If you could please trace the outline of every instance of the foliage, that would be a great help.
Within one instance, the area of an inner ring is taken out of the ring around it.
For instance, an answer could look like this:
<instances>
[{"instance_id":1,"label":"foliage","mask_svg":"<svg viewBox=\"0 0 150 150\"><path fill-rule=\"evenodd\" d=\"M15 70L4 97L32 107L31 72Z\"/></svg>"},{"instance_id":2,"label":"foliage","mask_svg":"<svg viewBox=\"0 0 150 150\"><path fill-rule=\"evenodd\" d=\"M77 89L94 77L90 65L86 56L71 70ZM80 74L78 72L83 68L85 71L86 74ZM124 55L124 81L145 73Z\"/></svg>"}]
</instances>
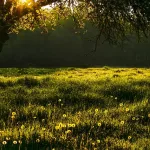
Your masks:
<instances>
[{"instance_id":1,"label":"foliage","mask_svg":"<svg viewBox=\"0 0 150 150\"><path fill-rule=\"evenodd\" d=\"M41 27L46 33L47 31L46 26L48 22L52 28L53 28L60 23L58 18L67 19L70 15L74 21L77 26L83 28L84 26L84 22L87 21L94 23L92 24L97 27L99 31L96 38L95 50L97 45L98 40L100 40L101 36L104 36L106 41L108 41L112 44L119 44L127 38L129 34L136 34L139 40L142 36L149 37L150 9L150 5L149 0L140 0L142 1L136 0L133 1L129 0L121 0L117 1L113 0L96 0L92 1L86 0L79 0L81 1L73 0L63 1L53 0L55 1L47 0L36 0L38 1L30 0L17 0L13 1L7 0L5 2L2 0L0 2L0 31L11 32L17 32L21 28L34 30L33 29L38 26ZM49 5L53 8L47 12L41 7Z\"/></svg>"},{"instance_id":2,"label":"foliage","mask_svg":"<svg viewBox=\"0 0 150 150\"><path fill-rule=\"evenodd\" d=\"M129 149L149 149L150 135L149 137L150 123L150 108L149 99L150 93L149 88L150 82L149 78L150 74L149 69L143 68L111 68L106 66L103 68L70 68L48 69L35 69L33 68L21 70L16 68L14 69L0 69L1 76L0 77L0 136L0 147L2 150L9 149L59 149L69 150L74 149L92 149L90 150L99 149Z\"/></svg>"}]
</instances>

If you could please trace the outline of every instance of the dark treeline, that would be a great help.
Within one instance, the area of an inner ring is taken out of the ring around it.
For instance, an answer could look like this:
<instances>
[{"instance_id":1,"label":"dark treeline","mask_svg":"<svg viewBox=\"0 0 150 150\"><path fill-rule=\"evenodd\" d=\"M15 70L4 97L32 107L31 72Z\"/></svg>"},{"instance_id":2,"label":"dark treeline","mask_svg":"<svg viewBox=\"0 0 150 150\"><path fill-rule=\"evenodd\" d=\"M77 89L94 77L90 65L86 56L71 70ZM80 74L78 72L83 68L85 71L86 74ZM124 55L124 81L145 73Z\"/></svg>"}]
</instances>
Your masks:
<instances>
[{"instance_id":1,"label":"dark treeline","mask_svg":"<svg viewBox=\"0 0 150 150\"><path fill-rule=\"evenodd\" d=\"M3 50L0 54L0 67L72 67L83 67L105 66L136 67L150 67L150 49L149 51L150 44L150 40L146 40L141 43L136 42L136 39L130 36L130 41L124 41L124 47L122 48L118 46L111 46L107 43L102 44L99 42L96 52L90 52L94 49L95 43L96 29L90 25L86 25L88 32L84 34L76 34L71 21L67 21L63 26L59 26L56 30L52 31L50 29L48 34L41 34L41 31L37 29L35 32L29 31L22 31L17 35L14 34L10 35L10 39L5 45Z\"/></svg>"}]
</instances>

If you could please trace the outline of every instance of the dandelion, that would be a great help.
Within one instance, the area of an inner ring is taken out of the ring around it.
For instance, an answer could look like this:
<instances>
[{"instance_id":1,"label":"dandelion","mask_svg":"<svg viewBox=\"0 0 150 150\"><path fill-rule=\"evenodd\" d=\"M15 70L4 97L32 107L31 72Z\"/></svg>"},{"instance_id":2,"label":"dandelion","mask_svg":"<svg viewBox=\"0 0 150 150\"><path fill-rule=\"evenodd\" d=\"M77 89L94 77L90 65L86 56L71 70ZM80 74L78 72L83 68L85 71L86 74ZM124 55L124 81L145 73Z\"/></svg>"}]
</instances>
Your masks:
<instances>
[{"instance_id":1,"label":"dandelion","mask_svg":"<svg viewBox=\"0 0 150 150\"><path fill-rule=\"evenodd\" d=\"M6 137L7 142L9 139L10 141L10 137Z\"/></svg>"},{"instance_id":2,"label":"dandelion","mask_svg":"<svg viewBox=\"0 0 150 150\"><path fill-rule=\"evenodd\" d=\"M150 117L150 112L148 115L149 119Z\"/></svg>"},{"instance_id":3,"label":"dandelion","mask_svg":"<svg viewBox=\"0 0 150 150\"><path fill-rule=\"evenodd\" d=\"M129 110L129 108L126 108L126 112L130 111Z\"/></svg>"},{"instance_id":4,"label":"dandelion","mask_svg":"<svg viewBox=\"0 0 150 150\"><path fill-rule=\"evenodd\" d=\"M47 130L45 129L47 128L42 128L43 131Z\"/></svg>"},{"instance_id":5,"label":"dandelion","mask_svg":"<svg viewBox=\"0 0 150 150\"><path fill-rule=\"evenodd\" d=\"M63 114L63 116L65 119L67 115L65 114Z\"/></svg>"},{"instance_id":6,"label":"dandelion","mask_svg":"<svg viewBox=\"0 0 150 150\"><path fill-rule=\"evenodd\" d=\"M122 107L123 105L123 103L120 103L119 106Z\"/></svg>"},{"instance_id":7,"label":"dandelion","mask_svg":"<svg viewBox=\"0 0 150 150\"><path fill-rule=\"evenodd\" d=\"M124 121L121 121L121 125L125 124L124 123Z\"/></svg>"},{"instance_id":8,"label":"dandelion","mask_svg":"<svg viewBox=\"0 0 150 150\"><path fill-rule=\"evenodd\" d=\"M21 125L21 126L22 131L25 127L24 125Z\"/></svg>"},{"instance_id":9,"label":"dandelion","mask_svg":"<svg viewBox=\"0 0 150 150\"><path fill-rule=\"evenodd\" d=\"M62 127L59 126L55 126L55 129L58 130Z\"/></svg>"},{"instance_id":10,"label":"dandelion","mask_svg":"<svg viewBox=\"0 0 150 150\"><path fill-rule=\"evenodd\" d=\"M97 143L100 143L100 140L97 140Z\"/></svg>"},{"instance_id":11,"label":"dandelion","mask_svg":"<svg viewBox=\"0 0 150 150\"><path fill-rule=\"evenodd\" d=\"M40 141L40 139L36 139L36 142L39 143Z\"/></svg>"},{"instance_id":12,"label":"dandelion","mask_svg":"<svg viewBox=\"0 0 150 150\"><path fill-rule=\"evenodd\" d=\"M17 142L20 144L22 144L22 141L20 140Z\"/></svg>"},{"instance_id":13,"label":"dandelion","mask_svg":"<svg viewBox=\"0 0 150 150\"><path fill-rule=\"evenodd\" d=\"M132 120L135 120L137 118L133 117Z\"/></svg>"},{"instance_id":14,"label":"dandelion","mask_svg":"<svg viewBox=\"0 0 150 150\"><path fill-rule=\"evenodd\" d=\"M64 133L68 134L71 133L71 130L68 130Z\"/></svg>"},{"instance_id":15,"label":"dandelion","mask_svg":"<svg viewBox=\"0 0 150 150\"><path fill-rule=\"evenodd\" d=\"M17 141L13 141L13 144L17 144Z\"/></svg>"},{"instance_id":16,"label":"dandelion","mask_svg":"<svg viewBox=\"0 0 150 150\"><path fill-rule=\"evenodd\" d=\"M128 140L129 140L133 137L130 136L128 136Z\"/></svg>"},{"instance_id":17,"label":"dandelion","mask_svg":"<svg viewBox=\"0 0 150 150\"><path fill-rule=\"evenodd\" d=\"M72 127L75 127L75 124L72 124Z\"/></svg>"},{"instance_id":18,"label":"dandelion","mask_svg":"<svg viewBox=\"0 0 150 150\"><path fill-rule=\"evenodd\" d=\"M58 102L61 102L61 99L59 99Z\"/></svg>"},{"instance_id":19,"label":"dandelion","mask_svg":"<svg viewBox=\"0 0 150 150\"><path fill-rule=\"evenodd\" d=\"M97 125L100 127L101 125L100 121Z\"/></svg>"},{"instance_id":20,"label":"dandelion","mask_svg":"<svg viewBox=\"0 0 150 150\"><path fill-rule=\"evenodd\" d=\"M12 112L12 116L15 116L16 114L16 112Z\"/></svg>"},{"instance_id":21,"label":"dandelion","mask_svg":"<svg viewBox=\"0 0 150 150\"><path fill-rule=\"evenodd\" d=\"M45 119L42 119L43 124L45 121Z\"/></svg>"},{"instance_id":22,"label":"dandelion","mask_svg":"<svg viewBox=\"0 0 150 150\"><path fill-rule=\"evenodd\" d=\"M7 141L3 141L2 144L5 145L7 144Z\"/></svg>"},{"instance_id":23,"label":"dandelion","mask_svg":"<svg viewBox=\"0 0 150 150\"><path fill-rule=\"evenodd\" d=\"M15 120L15 116L11 116L12 121L14 118Z\"/></svg>"},{"instance_id":24,"label":"dandelion","mask_svg":"<svg viewBox=\"0 0 150 150\"><path fill-rule=\"evenodd\" d=\"M92 142L92 145L95 146L95 144L96 143Z\"/></svg>"},{"instance_id":25,"label":"dandelion","mask_svg":"<svg viewBox=\"0 0 150 150\"><path fill-rule=\"evenodd\" d=\"M99 112L98 111L98 109L95 109L95 113Z\"/></svg>"}]
</instances>

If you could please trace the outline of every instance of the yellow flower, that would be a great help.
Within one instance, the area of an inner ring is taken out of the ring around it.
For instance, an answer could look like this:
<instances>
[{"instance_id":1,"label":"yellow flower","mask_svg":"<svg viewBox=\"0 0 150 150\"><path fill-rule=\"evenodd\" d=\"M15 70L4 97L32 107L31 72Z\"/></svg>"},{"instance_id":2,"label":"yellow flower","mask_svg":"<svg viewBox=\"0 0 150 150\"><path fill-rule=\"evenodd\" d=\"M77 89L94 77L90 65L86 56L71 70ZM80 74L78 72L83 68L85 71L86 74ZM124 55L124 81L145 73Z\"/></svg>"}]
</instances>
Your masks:
<instances>
[{"instance_id":1,"label":"yellow flower","mask_svg":"<svg viewBox=\"0 0 150 150\"><path fill-rule=\"evenodd\" d=\"M135 120L135 117L133 117L132 120Z\"/></svg>"},{"instance_id":2,"label":"yellow flower","mask_svg":"<svg viewBox=\"0 0 150 150\"><path fill-rule=\"evenodd\" d=\"M128 136L129 141L132 137L130 136Z\"/></svg>"},{"instance_id":3,"label":"yellow flower","mask_svg":"<svg viewBox=\"0 0 150 150\"><path fill-rule=\"evenodd\" d=\"M123 103L120 103L119 106L122 107L123 105Z\"/></svg>"},{"instance_id":4,"label":"yellow flower","mask_svg":"<svg viewBox=\"0 0 150 150\"><path fill-rule=\"evenodd\" d=\"M36 142L39 143L40 141L40 139L36 139Z\"/></svg>"},{"instance_id":5,"label":"yellow flower","mask_svg":"<svg viewBox=\"0 0 150 150\"><path fill-rule=\"evenodd\" d=\"M15 116L16 114L16 112L12 112L12 116Z\"/></svg>"},{"instance_id":6,"label":"yellow flower","mask_svg":"<svg viewBox=\"0 0 150 150\"><path fill-rule=\"evenodd\" d=\"M12 121L14 118L15 120L15 116L11 116Z\"/></svg>"},{"instance_id":7,"label":"yellow flower","mask_svg":"<svg viewBox=\"0 0 150 150\"><path fill-rule=\"evenodd\" d=\"M7 141L3 141L2 144L5 145L7 144Z\"/></svg>"},{"instance_id":8,"label":"yellow flower","mask_svg":"<svg viewBox=\"0 0 150 150\"><path fill-rule=\"evenodd\" d=\"M58 130L62 127L59 126L55 126L55 129Z\"/></svg>"},{"instance_id":9,"label":"yellow flower","mask_svg":"<svg viewBox=\"0 0 150 150\"><path fill-rule=\"evenodd\" d=\"M59 99L58 102L61 102L61 99Z\"/></svg>"},{"instance_id":10,"label":"yellow flower","mask_svg":"<svg viewBox=\"0 0 150 150\"><path fill-rule=\"evenodd\" d=\"M126 112L130 111L129 110L129 108L126 108Z\"/></svg>"},{"instance_id":11,"label":"yellow flower","mask_svg":"<svg viewBox=\"0 0 150 150\"><path fill-rule=\"evenodd\" d=\"M72 124L72 127L75 127L75 124Z\"/></svg>"},{"instance_id":12,"label":"yellow flower","mask_svg":"<svg viewBox=\"0 0 150 150\"><path fill-rule=\"evenodd\" d=\"M100 122L96 125L101 126L101 123Z\"/></svg>"},{"instance_id":13,"label":"yellow flower","mask_svg":"<svg viewBox=\"0 0 150 150\"><path fill-rule=\"evenodd\" d=\"M9 139L10 141L10 137L6 137L7 142Z\"/></svg>"},{"instance_id":14,"label":"yellow flower","mask_svg":"<svg viewBox=\"0 0 150 150\"><path fill-rule=\"evenodd\" d=\"M92 143L93 147L95 144L93 141Z\"/></svg>"},{"instance_id":15,"label":"yellow flower","mask_svg":"<svg viewBox=\"0 0 150 150\"><path fill-rule=\"evenodd\" d=\"M13 141L13 144L17 144L17 141Z\"/></svg>"},{"instance_id":16,"label":"yellow flower","mask_svg":"<svg viewBox=\"0 0 150 150\"><path fill-rule=\"evenodd\" d=\"M64 119L67 115L65 114L63 114Z\"/></svg>"},{"instance_id":17,"label":"yellow flower","mask_svg":"<svg viewBox=\"0 0 150 150\"><path fill-rule=\"evenodd\" d=\"M43 131L47 130L45 129L47 128L42 128Z\"/></svg>"},{"instance_id":18,"label":"yellow flower","mask_svg":"<svg viewBox=\"0 0 150 150\"><path fill-rule=\"evenodd\" d=\"M68 130L64 133L68 134L71 133L71 130Z\"/></svg>"},{"instance_id":19,"label":"yellow flower","mask_svg":"<svg viewBox=\"0 0 150 150\"><path fill-rule=\"evenodd\" d=\"M33 119L36 119L36 116L34 116Z\"/></svg>"},{"instance_id":20,"label":"yellow flower","mask_svg":"<svg viewBox=\"0 0 150 150\"><path fill-rule=\"evenodd\" d=\"M21 125L21 126L22 131L25 127L24 125Z\"/></svg>"},{"instance_id":21,"label":"yellow flower","mask_svg":"<svg viewBox=\"0 0 150 150\"><path fill-rule=\"evenodd\" d=\"M22 144L22 141L20 140L17 142L20 144Z\"/></svg>"},{"instance_id":22,"label":"yellow flower","mask_svg":"<svg viewBox=\"0 0 150 150\"><path fill-rule=\"evenodd\" d=\"M100 143L100 140L97 140L97 143Z\"/></svg>"},{"instance_id":23,"label":"yellow flower","mask_svg":"<svg viewBox=\"0 0 150 150\"><path fill-rule=\"evenodd\" d=\"M125 124L124 123L124 121L121 121L121 125Z\"/></svg>"},{"instance_id":24,"label":"yellow flower","mask_svg":"<svg viewBox=\"0 0 150 150\"><path fill-rule=\"evenodd\" d=\"M97 109L95 109L96 114L99 110Z\"/></svg>"},{"instance_id":25,"label":"yellow flower","mask_svg":"<svg viewBox=\"0 0 150 150\"><path fill-rule=\"evenodd\" d=\"M150 117L150 112L148 115L149 119Z\"/></svg>"}]
</instances>

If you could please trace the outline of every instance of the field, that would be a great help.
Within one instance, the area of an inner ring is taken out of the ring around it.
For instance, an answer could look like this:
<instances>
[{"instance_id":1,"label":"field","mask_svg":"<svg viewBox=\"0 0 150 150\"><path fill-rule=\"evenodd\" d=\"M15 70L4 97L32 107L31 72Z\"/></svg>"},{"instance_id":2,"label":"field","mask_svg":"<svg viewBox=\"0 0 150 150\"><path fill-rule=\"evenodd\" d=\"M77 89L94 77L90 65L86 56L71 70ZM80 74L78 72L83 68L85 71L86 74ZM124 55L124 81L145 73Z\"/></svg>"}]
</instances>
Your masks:
<instances>
[{"instance_id":1,"label":"field","mask_svg":"<svg viewBox=\"0 0 150 150\"><path fill-rule=\"evenodd\" d=\"M106 66L102 68L55 68L47 69L41 68L37 69L31 68L8 68L0 69L0 149L3 150L150 150L150 69L146 68L111 68Z\"/></svg>"}]
</instances>

